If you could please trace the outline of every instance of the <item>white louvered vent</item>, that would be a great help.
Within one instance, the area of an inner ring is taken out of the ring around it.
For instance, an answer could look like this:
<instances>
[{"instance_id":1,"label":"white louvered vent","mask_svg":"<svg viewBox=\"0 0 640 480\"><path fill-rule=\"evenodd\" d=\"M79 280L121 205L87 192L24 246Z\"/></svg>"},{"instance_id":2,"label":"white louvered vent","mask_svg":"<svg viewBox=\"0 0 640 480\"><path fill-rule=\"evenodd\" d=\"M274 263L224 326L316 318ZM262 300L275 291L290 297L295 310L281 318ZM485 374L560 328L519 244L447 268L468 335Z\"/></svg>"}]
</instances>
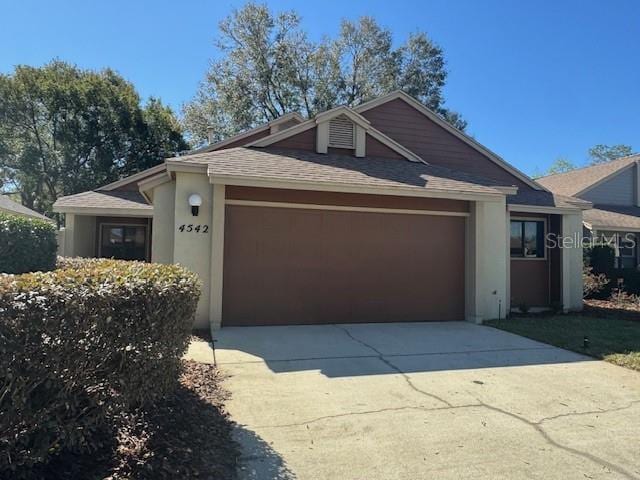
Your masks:
<instances>
[{"instance_id":1,"label":"white louvered vent","mask_svg":"<svg viewBox=\"0 0 640 480\"><path fill-rule=\"evenodd\" d=\"M355 125L349 118L344 115L341 115L329 121L329 147L355 149Z\"/></svg>"}]
</instances>

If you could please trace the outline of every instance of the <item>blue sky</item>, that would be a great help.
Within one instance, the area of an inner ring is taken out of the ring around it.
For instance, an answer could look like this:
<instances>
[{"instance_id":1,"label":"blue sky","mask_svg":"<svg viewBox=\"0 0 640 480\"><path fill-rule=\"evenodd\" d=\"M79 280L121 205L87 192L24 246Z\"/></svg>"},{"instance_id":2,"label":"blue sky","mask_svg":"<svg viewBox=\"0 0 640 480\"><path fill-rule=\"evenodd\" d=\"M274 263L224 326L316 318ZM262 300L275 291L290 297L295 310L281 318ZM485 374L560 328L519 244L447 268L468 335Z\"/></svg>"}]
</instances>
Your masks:
<instances>
[{"instance_id":1,"label":"blue sky","mask_svg":"<svg viewBox=\"0 0 640 480\"><path fill-rule=\"evenodd\" d=\"M280 0L268 2L275 10L295 8L302 16L305 27L313 37L336 33L340 19L371 15L394 32L396 42L402 41L410 31L424 30L444 48L450 73L445 93L448 107L460 111L469 122L468 133L527 173L545 169L556 157L563 156L578 164L585 162L587 149L594 144L628 143L640 152L640 1L632 0L593 1L589 0L535 1L480 0L366 1L324 0L317 2ZM215 51L213 45L219 20L245 2L208 0L155 1L0 0L3 21L0 30L0 72L10 72L15 64L40 65L55 57L89 68L113 67L134 84L143 97L156 95L178 110L194 93Z\"/></svg>"}]
</instances>

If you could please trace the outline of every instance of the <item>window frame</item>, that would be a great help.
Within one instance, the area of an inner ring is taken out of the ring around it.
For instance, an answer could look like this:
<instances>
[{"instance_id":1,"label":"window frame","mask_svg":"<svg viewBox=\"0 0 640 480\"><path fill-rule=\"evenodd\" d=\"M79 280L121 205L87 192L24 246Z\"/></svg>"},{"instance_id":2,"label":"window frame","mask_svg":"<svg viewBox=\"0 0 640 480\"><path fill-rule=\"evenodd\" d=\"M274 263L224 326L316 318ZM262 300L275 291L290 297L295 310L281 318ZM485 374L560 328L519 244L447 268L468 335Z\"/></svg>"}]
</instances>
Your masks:
<instances>
[{"instance_id":1,"label":"window frame","mask_svg":"<svg viewBox=\"0 0 640 480\"><path fill-rule=\"evenodd\" d=\"M97 254L98 258L109 258L107 257L103 257L102 253L103 243L103 227L113 227L117 228L122 227L122 228L129 227L137 227L144 228L145 232L145 257L144 261L149 263L150 259L150 230L148 220L147 223L133 223L117 222L119 223L111 222L99 222L98 227L98 249Z\"/></svg>"},{"instance_id":2,"label":"window frame","mask_svg":"<svg viewBox=\"0 0 640 480\"><path fill-rule=\"evenodd\" d=\"M614 268L617 270L630 269L636 269L638 266L638 259L639 259L637 242L638 242L638 232L620 231L612 232L616 237L614 264ZM630 248L621 244L627 240L623 238L630 234L634 235L636 244L633 248L633 255L622 255L623 249ZM633 259L634 261L633 266L623 266L624 259Z\"/></svg>"},{"instance_id":3,"label":"window frame","mask_svg":"<svg viewBox=\"0 0 640 480\"><path fill-rule=\"evenodd\" d=\"M508 231L509 239L509 256L510 260L529 261L544 261L548 260L548 250L545 239L548 232L548 219L545 217L531 217L511 216L509 219L509 227ZM511 254L511 222L531 222L533 223L542 222L543 226L543 232L542 236L543 240L543 256L539 257L515 256Z\"/></svg>"}]
</instances>

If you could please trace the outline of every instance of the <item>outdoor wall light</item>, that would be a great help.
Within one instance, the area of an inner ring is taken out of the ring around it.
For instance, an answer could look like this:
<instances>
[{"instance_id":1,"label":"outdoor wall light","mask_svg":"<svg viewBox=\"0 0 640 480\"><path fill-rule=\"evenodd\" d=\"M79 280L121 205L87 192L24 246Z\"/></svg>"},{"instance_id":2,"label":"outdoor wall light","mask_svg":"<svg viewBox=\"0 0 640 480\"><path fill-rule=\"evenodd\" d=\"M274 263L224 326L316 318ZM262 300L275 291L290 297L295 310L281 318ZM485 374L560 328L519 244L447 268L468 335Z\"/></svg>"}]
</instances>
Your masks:
<instances>
[{"instance_id":1,"label":"outdoor wall light","mask_svg":"<svg viewBox=\"0 0 640 480\"><path fill-rule=\"evenodd\" d=\"M191 207L191 212L193 216L198 216L199 212L199 208L202 204L202 199L200 195L198 194L191 194L188 199L189 204Z\"/></svg>"}]
</instances>

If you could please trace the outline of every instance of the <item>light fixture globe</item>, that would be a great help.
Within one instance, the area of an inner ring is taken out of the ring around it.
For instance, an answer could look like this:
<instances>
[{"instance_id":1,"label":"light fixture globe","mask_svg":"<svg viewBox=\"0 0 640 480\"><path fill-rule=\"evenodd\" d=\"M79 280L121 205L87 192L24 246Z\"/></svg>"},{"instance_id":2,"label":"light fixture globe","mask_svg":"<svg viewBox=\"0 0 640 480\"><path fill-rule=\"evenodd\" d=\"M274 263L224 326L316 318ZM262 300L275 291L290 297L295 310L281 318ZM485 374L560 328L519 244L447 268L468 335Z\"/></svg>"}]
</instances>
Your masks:
<instances>
[{"instance_id":1,"label":"light fixture globe","mask_svg":"<svg viewBox=\"0 0 640 480\"><path fill-rule=\"evenodd\" d=\"M194 216L198 216L199 211L199 207L202 205L202 197L198 194L196 193L189 195L188 202L191 208L192 215Z\"/></svg>"}]
</instances>

